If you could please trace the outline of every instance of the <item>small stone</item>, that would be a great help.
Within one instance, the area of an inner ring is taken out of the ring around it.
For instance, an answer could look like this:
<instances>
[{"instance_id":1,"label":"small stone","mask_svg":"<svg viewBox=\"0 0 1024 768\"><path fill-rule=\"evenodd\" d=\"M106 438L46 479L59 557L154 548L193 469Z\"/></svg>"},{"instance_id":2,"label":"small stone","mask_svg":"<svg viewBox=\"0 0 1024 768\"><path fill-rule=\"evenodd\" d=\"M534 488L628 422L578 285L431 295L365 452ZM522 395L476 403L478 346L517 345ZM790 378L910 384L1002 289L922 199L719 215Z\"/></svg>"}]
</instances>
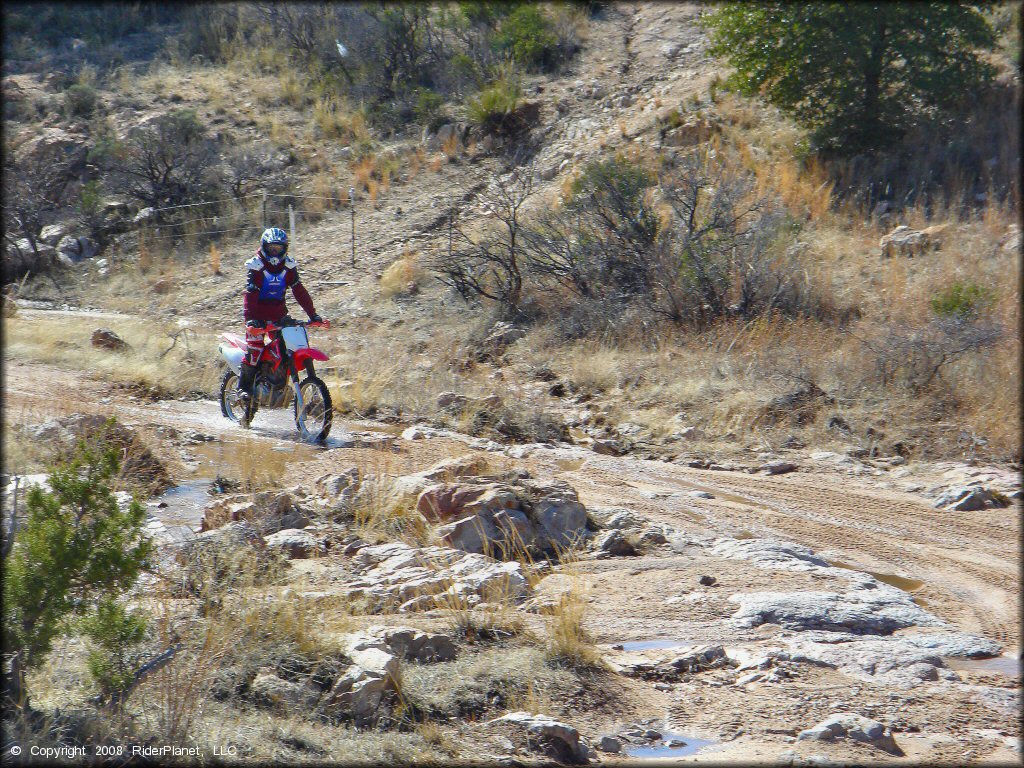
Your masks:
<instances>
[{"instance_id":1,"label":"small stone","mask_svg":"<svg viewBox=\"0 0 1024 768\"><path fill-rule=\"evenodd\" d=\"M607 735L606 736L602 736L596 746L597 749L607 753L616 754L621 751L621 742L617 737Z\"/></svg>"},{"instance_id":2,"label":"small stone","mask_svg":"<svg viewBox=\"0 0 1024 768\"><path fill-rule=\"evenodd\" d=\"M792 472L798 469L798 465L788 462L775 462L764 465L762 468L769 475L779 475Z\"/></svg>"}]
</instances>

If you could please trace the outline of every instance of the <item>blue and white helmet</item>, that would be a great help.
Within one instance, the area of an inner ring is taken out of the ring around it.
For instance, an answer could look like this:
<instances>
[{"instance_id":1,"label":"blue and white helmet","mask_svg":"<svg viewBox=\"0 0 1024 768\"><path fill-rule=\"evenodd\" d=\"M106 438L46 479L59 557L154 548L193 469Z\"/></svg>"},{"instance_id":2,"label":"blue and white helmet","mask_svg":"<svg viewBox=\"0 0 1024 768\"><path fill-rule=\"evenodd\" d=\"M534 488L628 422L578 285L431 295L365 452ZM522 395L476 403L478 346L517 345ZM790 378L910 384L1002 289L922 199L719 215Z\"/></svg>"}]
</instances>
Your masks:
<instances>
[{"instance_id":1,"label":"blue and white helmet","mask_svg":"<svg viewBox=\"0 0 1024 768\"><path fill-rule=\"evenodd\" d=\"M269 265L275 267L279 266L284 262L288 247L288 238L287 233L282 229L274 227L265 230L261 236L260 249L260 254Z\"/></svg>"}]
</instances>

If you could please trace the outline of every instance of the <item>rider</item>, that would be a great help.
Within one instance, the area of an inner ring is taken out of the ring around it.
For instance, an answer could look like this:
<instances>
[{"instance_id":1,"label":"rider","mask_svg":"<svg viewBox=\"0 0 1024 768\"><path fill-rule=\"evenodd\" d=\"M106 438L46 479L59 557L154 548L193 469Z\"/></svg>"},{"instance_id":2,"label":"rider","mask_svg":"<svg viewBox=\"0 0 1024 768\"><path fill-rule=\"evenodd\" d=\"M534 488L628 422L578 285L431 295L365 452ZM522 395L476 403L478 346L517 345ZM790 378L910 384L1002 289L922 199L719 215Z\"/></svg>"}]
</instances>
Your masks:
<instances>
[{"instance_id":1,"label":"rider","mask_svg":"<svg viewBox=\"0 0 1024 768\"><path fill-rule=\"evenodd\" d=\"M248 278L243 301L248 359L243 359L238 383L239 397L251 399L257 363L264 346L264 330L268 321L278 323L287 313L285 298L286 288L291 288L293 295L312 322L324 322L315 310L312 299L300 281L295 260L287 256L288 236L284 230L272 226L263 232L259 248L255 255L245 263L248 271Z\"/></svg>"}]
</instances>

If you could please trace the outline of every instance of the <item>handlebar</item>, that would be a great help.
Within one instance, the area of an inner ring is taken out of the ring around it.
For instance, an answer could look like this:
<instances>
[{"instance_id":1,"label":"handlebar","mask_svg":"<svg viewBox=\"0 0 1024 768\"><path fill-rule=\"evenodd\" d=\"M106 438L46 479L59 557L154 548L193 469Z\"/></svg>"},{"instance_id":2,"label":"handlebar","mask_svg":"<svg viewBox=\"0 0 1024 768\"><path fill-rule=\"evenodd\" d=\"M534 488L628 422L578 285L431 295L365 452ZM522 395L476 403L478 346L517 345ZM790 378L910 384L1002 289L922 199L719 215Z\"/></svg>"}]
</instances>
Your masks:
<instances>
[{"instance_id":1,"label":"handlebar","mask_svg":"<svg viewBox=\"0 0 1024 768\"><path fill-rule=\"evenodd\" d=\"M318 322L310 321L294 321L281 326L271 321L266 321L265 326L258 330L263 330L269 332L280 330L285 327L324 328L330 328L330 320L323 320Z\"/></svg>"}]
</instances>

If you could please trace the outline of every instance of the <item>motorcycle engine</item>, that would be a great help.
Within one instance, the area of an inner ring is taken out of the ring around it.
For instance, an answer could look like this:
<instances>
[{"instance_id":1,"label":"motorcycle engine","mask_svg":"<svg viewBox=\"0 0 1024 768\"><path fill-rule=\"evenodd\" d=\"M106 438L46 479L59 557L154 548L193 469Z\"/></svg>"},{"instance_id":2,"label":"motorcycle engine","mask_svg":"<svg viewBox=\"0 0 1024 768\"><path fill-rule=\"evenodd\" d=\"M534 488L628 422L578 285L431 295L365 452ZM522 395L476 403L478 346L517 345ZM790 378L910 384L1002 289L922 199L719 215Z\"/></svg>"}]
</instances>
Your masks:
<instances>
[{"instance_id":1,"label":"motorcycle engine","mask_svg":"<svg viewBox=\"0 0 1024 768\"><path fill-rule=\"evenodd\" d=\"M287 378L286 373L282 370L276 373L265 371L259 373L254 384L254 393L260 406L268 408L284 407L290 399L291 391L287 384Z\"/></svg>"}]
</instances>

